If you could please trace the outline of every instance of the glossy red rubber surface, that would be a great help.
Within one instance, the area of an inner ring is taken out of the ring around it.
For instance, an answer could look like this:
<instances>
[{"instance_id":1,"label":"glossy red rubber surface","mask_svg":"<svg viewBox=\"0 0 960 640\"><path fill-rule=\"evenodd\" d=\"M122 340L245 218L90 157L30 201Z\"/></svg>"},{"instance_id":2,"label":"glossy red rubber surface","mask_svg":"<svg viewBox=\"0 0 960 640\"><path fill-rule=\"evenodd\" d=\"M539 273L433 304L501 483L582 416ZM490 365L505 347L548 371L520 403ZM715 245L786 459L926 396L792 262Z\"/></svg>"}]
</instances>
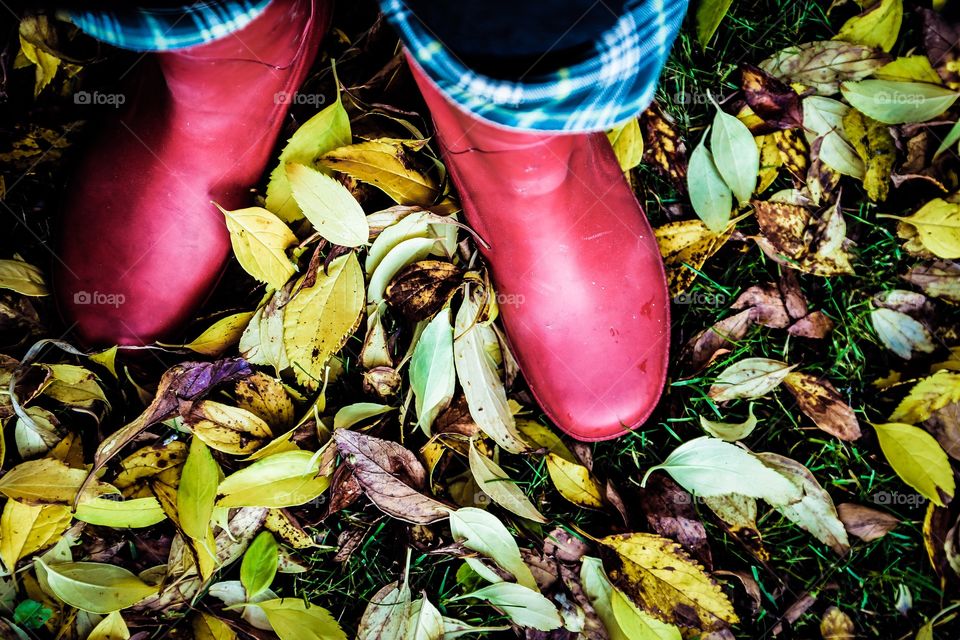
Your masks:
<instances>
[{"instance_id":1,"label":"glossy red rubber surface","mask_svg":"<svg viewBox=\"0 0 960 640\"><path fill-rule=\"evenodd\" d=\"M261 15L240 31L199 47L154 54L143 61L120 113L102 128L72 180L60 225L59 259L54 266L54 283L59 306L81 341L88 344L143 344L172 336L188 321L215 286L231 248L223 216L210 201L231 209L250 205L250 189L264 172L293 96L310 67L329 20L329 3L318 0L274 0Z\"/></svg>"},{"instance_id":2,"label":"glossy red rubber surface","mask_svg":"<svg viewBox=\"0 0 960 640\"><path fill-rule=\"evenodd\" d=\"M657 403L665 381L669 348L669 298L662 261L653 232L603 133L560 135L522 132L496 127L453 106L411 61L414 74L432 114L448 171L459 193L467 222L490 246L484 252L497 288L500 310L511 347L537 401L557 426L575 438L589 441L611 439L643 424Z\"/></svg>"}]
</instances>

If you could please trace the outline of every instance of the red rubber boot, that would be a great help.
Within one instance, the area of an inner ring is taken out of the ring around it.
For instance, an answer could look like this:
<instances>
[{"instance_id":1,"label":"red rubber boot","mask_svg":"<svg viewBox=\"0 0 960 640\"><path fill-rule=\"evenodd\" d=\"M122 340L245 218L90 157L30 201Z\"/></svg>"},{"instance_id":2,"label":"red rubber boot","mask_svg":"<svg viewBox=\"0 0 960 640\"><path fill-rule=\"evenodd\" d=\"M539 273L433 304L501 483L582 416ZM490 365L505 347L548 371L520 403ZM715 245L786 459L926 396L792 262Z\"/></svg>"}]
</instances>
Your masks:
<instances>
[{"instance_id":1,"label":"red rubber boot","mask_svg":"<svg viewBox=\"0 0 960 640\"><path fill-rule=\"evenodd\" d=\"M211 201L233 210L249 202L249 189L260 178L276 141L293 95L309 70L330 17L330 4L323 0L274 0L257 18L241 30L204 45L154 55L127 99L122 113L102 130L72 181L61 224L59 261L55 268L55 290L61 309L84 343L138 345L173 335L192 315L214 288L231 249L224 218Z\"/></svg>"},{"instance_id":2,"label":"red rubber boot","mask_svg":"<svg viewBox=\"0 0 960 640\"><path fill-rule=\"evenodd\" d=\"M565 135L526 133L499 127L466 113L449 102L408 56L414 75L431 113L448 171L459 192L467 222L491 247L484 251L501 301L500 310L511 347L538 403L557 426L575 438L590 441L611 439L643 424L657 403L665 380L669 345L669 298L661 256L650 226L621 170L606 136L602 133Z\"/></svg>"}]
</instances>

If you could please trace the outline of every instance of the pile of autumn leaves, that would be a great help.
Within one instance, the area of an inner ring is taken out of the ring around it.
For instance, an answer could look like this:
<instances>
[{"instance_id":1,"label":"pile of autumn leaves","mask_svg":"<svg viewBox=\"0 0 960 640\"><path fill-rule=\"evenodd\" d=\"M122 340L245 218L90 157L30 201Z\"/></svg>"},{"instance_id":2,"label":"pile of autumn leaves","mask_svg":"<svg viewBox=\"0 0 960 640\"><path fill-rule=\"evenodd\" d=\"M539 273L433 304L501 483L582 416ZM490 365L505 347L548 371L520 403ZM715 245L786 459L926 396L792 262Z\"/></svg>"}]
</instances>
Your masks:
<instances>
[{"instance_id":1,"label":"pile of autumn leaves","mask_svg":"<svg viewBox=\"0 0 960 640\"><path fill-rule=\"evenodd\" d=\"M7 498L0 521L0 607L13 612L0 622L12 636L19 626L95 640L130 636L128 628L155 625L157 612L180 611L206 593L188 619L196 637L236 638L240 629L272 630L282 639L346 637L324 604L275 596L275 574L305 571L295 552L318 546L300 520L332 516L364 498L386 516L417 526L426 551L463 558L457 577L461 594L440 604L485 606L494 626L475 627L441 614L429 593L413 594L406 571L372 597L356 637L434 639L515 627L674 640L690 629L728 639L738 616L717 578L690 495L694 494L761 559L768 558L756 521L760 499L841 556L854 536L872 541L897 524L889 515L859 504L835 504L810 471L794 459L737 446L758 426L751 407L743 424L700 418L705 436L684 443L644 475L644 512L651 532L580 538L553 527L501 464L500 453L541 457L559 496L580 507L628 515L614 481L600 482L585 448L566 444L507 394L518 372L497 326L496 296L456 220L457 202L428 167L438 165L425 140L378 138L354 143L347 113L339 98L294 133L270 176L264 206L223 212L239 264L267 289L257 308L224 317L183 348L208 360L182 363L165 372L155 394L138 393L148 409L100 443L91 468L72 424L78 412L99 421L112 411L105 389L125 378L114 349L88 356L61 342L42 342L21 359L0 361L0 414L17 447L6 455L0 491ZM919 182L944 192L910 216L898 218L898 232L918 261L904 277L925 293L902 290L876 292L871 320L879 341L903 359L934 351L939 330L930 323L931 297L960 303L960 207L949 194L956 186L944 165L960 132L956 124L939 146L922 122L940 117L957 98L949 50L918 55L891 57L904 11L900 0L882 0L843 26L836 40L794 46L742 72L742 91L717 112L711 129L685 163L680 137L657 106L609 134L624 171L646 161L688 191L699 220L673 222L656 229L675 296L688 290L702 265L728 241L751 242L785 270L781 280L751 287L733 303L735 313L692 338L680 358L694 372L717 362L756 324L814 341L828 337L834 323L823 311L809 309L796 276L830 277L853 273L852 256L840 200L842 182L856 180L878 204L897 186ZM960 456L956 409L960 396L960 349L923 379L879 381L894 393L910 388L886 423L871 425L893 469L931 504L926 535L932 542L957 533L957 514L946 507L955 490L949 456ZM708 392L722 414L735 401L761 402L782 386L817 427L839 440L857 440L862 430L852 408L829 381L795 364L749 357L721 368ZM106 529L167 531L166 562L149 567L92 544ZM27 297L47 295L41 271L18 259L0 261L0 286ZM390 197L396 206L368 214L345 185L368 184ZM368 401L328 407L329 386L352 377ZM960 565L956 545L931 544L935 569L943 575ZM345 561L364 539L363 529L344 534L334 561ZM424 441L418 453L393 440L397 423ZM43 349L61 349L83 365L39 362ZM935 12L924 12L925 32L944 37L949 28ZM519 545L512 531L541 531L538 545ZM736 224L753 213L759 232L746 236ZM756 200L783 176L795 186ZM834 610L831 625L845 629L850 621ZM237 563L240 580L219 579Z\"/></svg>"}]
</instances>

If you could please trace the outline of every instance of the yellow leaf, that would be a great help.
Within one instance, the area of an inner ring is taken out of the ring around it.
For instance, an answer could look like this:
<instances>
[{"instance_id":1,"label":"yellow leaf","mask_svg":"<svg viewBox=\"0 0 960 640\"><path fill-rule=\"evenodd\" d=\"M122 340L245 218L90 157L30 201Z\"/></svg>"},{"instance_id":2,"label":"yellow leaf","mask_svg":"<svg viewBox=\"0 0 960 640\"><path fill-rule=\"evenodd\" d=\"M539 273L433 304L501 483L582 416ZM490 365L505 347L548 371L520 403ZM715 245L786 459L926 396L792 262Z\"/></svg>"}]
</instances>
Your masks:
<instances>
[{"instance_id":1,"label":"yellow leaf","mask_svg":"<svg viewBox=\"0 0 960 640\"><path fill-rule=\"evenodd\" d=\"M901 27L903 16L903 0L881 0L877 4L860 15L850 18L841 28L834 39L872 47L878 47L889 53L896 42Z\"/></svg>"},{"instance_id":2,"label":"yellow leaf","mask_svg":"<svg viewBox=\"0 0 960 640\"><path fill-rule=\"evenodd\" d=\"M252 375L238 381L234 389L234 396L238 406L258 416L272 427L287 427L291 425L295 416L295 407L289 395L280 381L261 372L257 372Z\"/></svg>"},{"instance_id":3,"label":"yellow leaf","mask_svg":"<svg viewBox=\"0 0 960 640\"><path fill-rule=\"evenodd\" d=\"M654 534L633 533L609 536L599 541L615 552L619 561L611 564L610 577L613 583L644 610L655 614L663 622L706 631L719 629L738 622L738 618L728 598L702 567L688 557L679 545L670 540Z\"/></svg>"},{"instance_id":4,"label":"yellow leaf","mask_svg":"<svg viewBox=\"0 0 960 640\"><path fill-rule=\"evenodd\" d=\"M198 611L192 620L192 628L195 640L236 640L237 636L235 632L224 622L218 618L206 613Z\"/></svg>"},{"instance_id":5,"label":"yellow leaf","mask_svg":"<svg viewBox=\"0 0 960 640\"><path fill-rule=\"evenodd\" d=\"M225 478L219 485L217 507L227 507L256 506L274 508L282 508L301 505L321 495L329 487L330 477L321 473L319 457L309 451L298 450L278 453L263 458Z\"/></svg>"},{"instance_id":6,"label":"yellow leaf","mask_svg":"<svg viewBox=\"0 0 960 640\"><path fill-rule=\"evenodd\" d=\"M231 211L226 210L217 205L225 217L235 255L239 263L247 273L257 280L277 289L281 288L296 271L296 266L286 254L286 249L297 243L297 238L282 220L268 210L260 207L253 207Z\"/></svg>"},{"instance_id":7,"label":"yellow leaf","mask_svg":"<svg viewBox=\"0 0 960 640\"><path fill-rule=\"evenodd\" d=\"M360 181L369 183L380 189L399 204L407 205L416 204L429 205L433 203L439 193L435 180L413 167L407 157L405 141L384 138L341 147L325 154L318 160L321 164L331 169L342 172Z\"/></svg>"},{"instance_id":8,"label":"yellow leaf","mask_svg":"<svg viewBox=\"0 0 960 640\"><path fill-rule=\"evenodd\" d=\"M186 535L195 540L205 541L210 530L210 522L214 508L220 476L219 466L202 440L196 437L191 441L189 454L184 464L177 493L177 508L181 528Z\"/></svg>"},{"instance_id":9,"label":"yellow leaf","mask_svg":"<svg viewBox=\"0 0 960 640\"><path fill-rule=\"evenodd\" d=\"M477 450L475 443L471 441L468 457L470 469L481 489L493 500L506 509L517 515L541 523L546 523L547 519L536 509L517 484L511 480L500 466Z\"/></svg>"},{"instance_id":10,"label":"yellow leaf","mask_svg":"<svg viewBox=\"0 0 960 640\"><path fill-rule=\"evenodd\" d=\"M87 475L87 471L83 469L72 469L59 460L45 458L24 462L14 467L0 478L0 492L12 499L45 503L71 504Z\"/></svg>"},{"instance_id":11,"label":"yellow leaf","mask_svg":"<svg viewBox=\"0 0 960 640\"><path fill-rule=\"evenodd\" d=\"M364 286L363 275L356 256L353 252L333 260L325 272L319 269L314 285L299 290L285 307L283 322L286 353L298 381L309 388L315 389L323 378L324 366L329 358L341 348L360 321L364 303Z\"/></svg>"},{"instance_id":12,"label":"yellow leaf","mask_svg":"<svg viewBox=\"0 0 960 640\"><path fill-rule=\"evenodd\" d=\"M49 294L44 281L42 272L36 267L20 260L6 260L0 260L0 289L8 289L26 296L45 296Z\"/></svg>"},{"instance_id":13,"label":"yellow leaf","mask_svg":"<svg viewBox=\"0 0 960 640\"><path fill-rule=\"evenodd\" d=\"M9 574L14 571L19 560L24 557L54 544L70 525L71 516L69 507L60 505L28 505L10 498L5 504L0 519L0 557Z\"/></svg>"},{"instance_id":14,"label":"yellow leaf","mask_svg":"<svg viewBox=\"0 0 960 640\"><path fill-rule=\"evenodd\" d=\"M71 407L88 410L92 408L96 402L101 402L109 408L109 403L93 372L81 366L65 364L43 364L38 366L47 371L51 377L49 384L43 389L43 394Z\"/></svg>"},{"instance_id":15,"label":"yellow leaf","mask_svg":"<svg viewBox=\"0 0 960 640\"><path fill-rule=\"evenodd\" d=\"M891 217L915 228L920 241L927 250L939 257L947 259L955 259L960 258L960 205L937 198L930 201L909 217L901 217L881 214L877 217ZM903 232L899 231L900 238L906 237Z\"/></svg>"},{"instance_id":16,"label":"yellow leaf","mask_svg":"<svg viewBox=\"0 0 960 640\"><path fill-rule=\"evenodd\" d=\"M82 501L77 507L74 517L78 520L96 525L120 529L149 527L166 519L166 515L157 499L153 497L145 497L130 500L118 501L105 498L95 498Z\"/></svg>"},{"instance_id":17,"label":"yellow leaf","mask_svg":"<svg viewBox=\"0 0 960 640\"><path fill-rule=\"evenodd\" d=\"M865 168L863 183L869 198L876 202L885 201L889 192L890 178L896 155L896 148L888 126L864 115L855 109L851 109L844 115L842 120L844 131L850 143L864 162Z\"/></svg>"},{"instance_id":18,"label":"yellow leaf","mask_svg":"<svg viewBox=\"0 0 960 640\"><path fill-rule=\"evenodd\" d=\"M626 173L641 163L644 151L643 137L638 118L634 117L606 133L613 148L621 168Z\"/></svg>"},{"instance_id":19,"label":"yellow leaf","mask_svg":"<svg viewBox=\"0 0 960 640\"><path fill-rule=\"evenodd\" d=\"M321 236L333 244L350 247L357 247L367 243L369 236L369 227L363 209L350 192L338 181L316 170L302 164L292 163L285 167L293 195L305 216Z\"/></svg>"},{"instance_id":20,"label":"yellow leaf","mask_svg":"<svg viewBox=\"0 0 960 640\"><path fill-rule=\"evenodd\" d=\"M117 565L93 562L68 562L48 564L38 557L37 561L38 573L44 574L51 591L61 601L76 608L93 613L106 614L126 608L156 593L159 588L147 584L131 572Z\"/></svg>"},{"instance_id":21,"label":"yellow leaf","mask_svg":"<svg viewBox=\"0 0 960 640\"><path fill-rule=\"evenodd\" d=\"M898 58L876 70L873 75L879 79L895 81L918 82L924 82L932 84L942 84L942 80L925 55L912 55Z\"/></svg>"},{"instance_id":22,"label":"yellow leaf","mask_svg":"<svg viewBox=\"0 0 960 640\"><path fill-rule=\"evenodd\" d=\"M935 412L951 403L960 402L960 373L956 373L945 370L941 370L932 375L921 380L913 386L907 396L903 399L890 416L890 421L915 425L928 419Z\"/></svg>"},{"instance_id":23,"label":"yellow leaf","mask_svg":"<svg viewBox=\"0 0 960 640\"><path fill-rule=\"evenodd\" d=\"M701 220L686 220L666 224L653 230L655 234L667 271L669 288L672 296L680 295L691 285L697 276L697 271L726 243L732 232L732 227L719 234L710 231Z\"/></svg>"},{"instance_id":24,"label":"yellow leaf","mask_svg":"<svg viewBox=\"0 0 960 640\"><path fill-rule=\"evenodd\" d=\"M317 541L297 523L291 517L288 513L281 509L269 509L264 523L264 527L275 534L294 549L305 549L318 546Z\"/></svg>"},{"instance_id":25,"label":"yellow leaf","mask_svg":"<svg viewBox=\"0 0 960 640\"><path fill-rule=\"evenodd\" d=\"M128 640L131 636L127 626L120 613L115 611L100 621L87 638L87 640Z\"/></svg>"},{"instance_id":26,"label":"yellow leaf","mask_svg":"<svg viewBox=\"0 0 960 640\"><path fill-rule=\"evenodd\" d=\"M263 610L274 631L281 640L347 640L347 637L329 611L317 605L310 604L300 599L286 598L259 602L258 606Z\"/></svg>"},{"instance_id":27,"label":"yellow leaf","mask_svg":"<svg viewBox=\"0 0 960 640\"><path fill-rule=\"evenodd\" d=\"M955 490L955 480L947 455L937 441L923 429L906 424L894 423L874 424L880 446L890 465L906 484L938 506L944 506L941 492L952 498Z\"/></svg>"},{"instance_id":28,"label":"yellow leaf","mask_svg":"<svg viewBox=\"0 0 960 640\"><path fill-rule=\"evenodd\" d=\"M303 216L292 194L285 167L290 163L312 164L317 157L341 146L350 144L352 137L349 118L342 104L339 92L339 83L337 89L336 101L309 119L293 134L280 154L279 161L271 173L267 188L266 207L286 222L293 222ZM334 67L334 78L337 72Z\"/></svg>"},{"instance_id":29,"label":"yellow leaf","mask_svg":"<svg viewBox=\"0 0 960 640\"><path fill-rule=\"evenodd\" d=\"M34 94L36 96L50 83L55 76L61 62L59 58L50 54L38 47L32 44L21 35L20 37L21 51L24 57L36 66Z\"/></svg>"},{"instance_id":30,"label":"yellow leaf","mask_svg":"<svg viewBox=\"0 0 960 640\"><path fill-rule=\"evenodd\" d=\"M540 448L544 448L548 451L571 463L578 463L576 458L560 437L547 427L533 420L521 418L516 418L516 426L525 439Z\"/></svg>"},{"instance_id":31,"label":"yellow leaf","mask_svg":"<svg viewBox=\"0 0 960 640\"><path fill-rule=\"evenodd\" d=\"M238 343L246 327L253 316L255 312L243 312L224 317L205 330L195 339L189 343L183 345L183 347L207 356L218 356Z\"/></svg>"},{"instance_id":32,"label":"yellow leaf","mask_svg":"<svg viewBox=\"0 0 960 640\"><path fill-rule=\"evenodd\" d=\"M272 433L268 425L256 415L244 409L208 400L204 400L197 404L185 420L195 435L213 449L234 455L247 455L258 449L268 440L272 438Z\"/></svg>"},{"instance_id":33,"label":"yellow leaf","mask_svg":"<svg viewBox=\"0 0 960 640\"><path fill-rule=\"evenodd\" d=\"M599 483L585 466L568 461L556 454L550 452L545 459L549 475L560 494L566 499L576 505L589 508L603 508L603 489Z\"/></svg>"},{"instance_id":34,"label":"yellow leaf","mask_svg":"<svg viewBox=\"0 0 960 640\"><path fill-rule=\"evenodd\" d=\"M173 441L163 445L149 445L138 450L121 460L121 471L113 482L126 498L145 497L151 495L147 485L155 480L175 487L180 477L180 469L187 456L187 445L180 441Z\"/></svg>"}]
</instances>

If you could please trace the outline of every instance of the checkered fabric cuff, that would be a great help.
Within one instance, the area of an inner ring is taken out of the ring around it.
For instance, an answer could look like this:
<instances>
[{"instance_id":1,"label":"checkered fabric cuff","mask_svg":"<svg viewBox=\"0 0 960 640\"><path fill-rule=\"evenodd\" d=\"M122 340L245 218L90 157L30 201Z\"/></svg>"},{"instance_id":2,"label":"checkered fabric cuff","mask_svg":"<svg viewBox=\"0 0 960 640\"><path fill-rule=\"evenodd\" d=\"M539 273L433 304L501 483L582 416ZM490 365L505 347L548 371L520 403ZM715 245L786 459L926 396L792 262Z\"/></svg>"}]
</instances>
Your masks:
<instances>
[{"instance_id":1,"label":"checkered fabric cuff","mask_svg":"<svg viewBox=\"0 0 960 640\"><path fill-rule=\"evenodd\" d=\"M385 16L401 34L401 39L425 72L453 102L463 109L487 120L504 126L531 131L584 132L608 129L640 113L653 99L659 76L681 24L687 7L687 0L631 0L627 2L617 23L597 39L592 52L579 62L551 73L518 81L505 81L478 74L467 67L431 32L401 0L381 0L381 8Z\"/></svg>"},{"instance_id":2,"label":"checkered fabric cuff","mask_svg":"<svg viewBox=\"0 0 960 640\"><path fill-rule=\"evenodd\" d=\"M218 39L243 28L257 17L267 6L271 0L205 0L177 7L133 8L127 10L99 12L80 11L70 13L72 21L84 32L99 40L120 48L138 51L164 51L188 48Z\"/></svg>"}]
</instances>

